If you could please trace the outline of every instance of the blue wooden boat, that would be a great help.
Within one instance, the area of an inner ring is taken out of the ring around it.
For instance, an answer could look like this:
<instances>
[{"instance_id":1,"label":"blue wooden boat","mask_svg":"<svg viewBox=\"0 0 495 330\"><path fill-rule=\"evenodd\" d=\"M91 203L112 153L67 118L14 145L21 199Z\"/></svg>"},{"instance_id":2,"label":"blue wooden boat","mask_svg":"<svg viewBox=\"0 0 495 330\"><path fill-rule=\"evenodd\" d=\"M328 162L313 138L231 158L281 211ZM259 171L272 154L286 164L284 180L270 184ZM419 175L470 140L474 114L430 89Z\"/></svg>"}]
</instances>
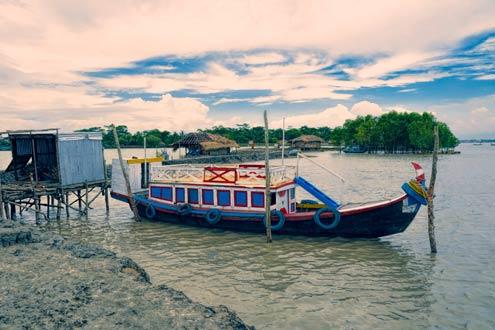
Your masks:
<instances>
[{"instance_id":1,"label":"blue wooden boat","mask_svg":"<svg viewBox=\"0 0 495 330\"><path fill-rule=\"evenodd\" d=\"M130 160L127 166L133 190L133 197L141 217L155 221L164 221L184 225L259 233L265 232L265 165L255 164L248 164L213 166L191 165L152 165L149 170L151 182L143 189L139 189L144 185L140 182L142 165L136 160ZM297 169L289 166L270 167L270 188L272 223L273 234L340 237L379 237L403 232L413 220L424 200L406 183L405 193L392 199L377 202L342 205L320 190L309 181L297 175ZM128 203L129 199L125 191L120 166L114 161L112 168L112 198ZM299 203L296 197L296 187L302 187L319 201Z\"/></svg>"}]
</instances>

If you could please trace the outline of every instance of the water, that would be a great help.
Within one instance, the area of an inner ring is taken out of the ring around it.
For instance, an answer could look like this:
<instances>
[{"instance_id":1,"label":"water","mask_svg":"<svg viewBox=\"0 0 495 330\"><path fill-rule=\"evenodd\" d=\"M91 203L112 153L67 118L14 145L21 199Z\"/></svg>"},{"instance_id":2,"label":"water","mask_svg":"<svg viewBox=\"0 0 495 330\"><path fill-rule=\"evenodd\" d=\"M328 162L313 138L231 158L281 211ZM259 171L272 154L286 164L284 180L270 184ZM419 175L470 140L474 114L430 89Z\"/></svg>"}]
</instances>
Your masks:
<instances>
[{"instance_id":1,"label":"water","mask_svg":"<svg viewBox=\"0 0 495 330\"><path fill-rule=\"evenodd\" d=\"M134 223L128 206L112 200L110 215L104 214L103 199L98 200L95 209L91 211L89 220L75 219L51 222L47 227L66 235L99 244L133 258L149 272L154 283L164 283L183 291L193 299L206 304L224 304L234 309L247 323L266 329L287 328L455 328L484 329L495 328L495 220L493 216L493 185L495 181L495 147L460 145L461 154L440 156L435 200L438 250L438 256L429 255L426 214L424 207L405 233L379 239L336 239L275 236L273 245L267 245L263 236L185 227L163 223ZM342 155L327 152L315 154L314 159L327 165L347 179L344 185L307 161L303 161L302 175L344 202L389 198L401 193L400 184L414 175L409 162L415 160L423 164L428 175L430 168L430 157L403 155ZM0 164L7 163L8 153L1 153Z\"/></svg>"}]
</instances>

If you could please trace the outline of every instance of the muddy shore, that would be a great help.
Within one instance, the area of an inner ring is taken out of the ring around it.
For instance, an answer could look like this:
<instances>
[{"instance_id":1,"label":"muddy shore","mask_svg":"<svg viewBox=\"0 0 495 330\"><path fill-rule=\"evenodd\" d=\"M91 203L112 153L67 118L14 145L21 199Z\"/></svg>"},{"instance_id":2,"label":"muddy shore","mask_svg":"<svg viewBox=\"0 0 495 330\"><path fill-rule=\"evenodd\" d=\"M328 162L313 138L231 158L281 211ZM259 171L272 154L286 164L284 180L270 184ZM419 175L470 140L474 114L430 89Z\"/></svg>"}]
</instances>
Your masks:
<instances>
[{"instance_id":1,"label":"muddy shore","mask_svg":"<svg viewBox=\"0 0 495 330\"><path fill-rule=\"evenodd\" d=\"M42 232L37 227L0 220L0 328L96 328L113 329L120 328L170 329L174 328L195 329L255 329L243 323L236 313L223 306L210 307L192 301L181 292L164 285L153 285L145 270L129 258L118 256L113 252L94 245L83 244L49 232Z\"/></svg>"}]
</instances>

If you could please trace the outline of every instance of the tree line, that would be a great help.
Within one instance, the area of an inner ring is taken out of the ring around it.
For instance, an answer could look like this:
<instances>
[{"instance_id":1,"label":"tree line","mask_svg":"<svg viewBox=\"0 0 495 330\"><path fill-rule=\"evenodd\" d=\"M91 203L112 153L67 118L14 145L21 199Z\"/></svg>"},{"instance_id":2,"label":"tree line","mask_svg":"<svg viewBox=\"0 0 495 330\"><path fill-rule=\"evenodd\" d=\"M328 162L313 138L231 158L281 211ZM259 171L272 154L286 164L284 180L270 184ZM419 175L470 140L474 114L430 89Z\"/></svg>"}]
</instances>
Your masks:
<instances>
[{"instance_id":1,"label":"tree line","mask_svg":"<svg viewBox=\"0 0 495 330\"><path fill-rule=\"evenodd\" d=\"M360 146L372 151L383 151L388 153L403 152L430 152L433 148L433 127L436 123L439 127L440 142L441 148L453 148L458 145L459 141L453 134L445 123L437 121L431 113L407 113L389 112L377 117L368 115L358 117L352 120L347 120L343 125L332 129L328 127L313 127L303 126L299 128L287 128L285 134L286 142L303 135L314 135L333 145L344 146ZM147 146L151 148L168 147L179 141L186 134L182 132L173 132L155 129L131 133L126 125L118 125L116 129L122 147L142 147L144 138L146 135ZM211 128L197 131L220 135L235 141L241 145L246 145L251 141L259 145L264 144L264 128L260 126L251 127L247 124L239 124L234 127L215 126ZM115 143L112 130L108 127L93 127L77 130L81 132L101 132L103 136L103 147L108 148L115 148ZM282 129L271 129L269 133L270 143L279 143L282 139ZM9 147L8 140L0 140L4 148Z\"/></svg>"}]
</instances>

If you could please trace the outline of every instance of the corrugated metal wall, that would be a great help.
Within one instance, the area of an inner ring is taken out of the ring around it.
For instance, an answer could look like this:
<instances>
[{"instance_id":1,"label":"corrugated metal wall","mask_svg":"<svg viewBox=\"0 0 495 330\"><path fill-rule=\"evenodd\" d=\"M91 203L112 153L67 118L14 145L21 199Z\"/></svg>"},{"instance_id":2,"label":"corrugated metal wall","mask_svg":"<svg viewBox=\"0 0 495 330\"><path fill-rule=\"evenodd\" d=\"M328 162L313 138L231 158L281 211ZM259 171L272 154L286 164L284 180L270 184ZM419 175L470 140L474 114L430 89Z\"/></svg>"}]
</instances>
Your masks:
<instances>
[{"instance_id":1,"label":"corrugated metal wall","mask_svg":"<svg viewBox=\"0 0 495 330\"><path fill-rule=\"evenodd\" d=\"M112 174L111 183L112 191L125 195L127 195L127 190L124 177L121 168L119 159L112 159ZM146 190L141 187L142 181L141 164L129 164L125 161L125 165L127 169L132 192L136 192Z\"/></svg>"},{"instance_id":2,"label":"corrugated metal wall","mask_svg":"<svg viewBox=\"0 0 495 330\"><path fill-rule=\"evenodd\" d=\"M91 182L105 180L104 172L103 155L101 135L98 139L91 135L73 134L75 135L60 135L58 145L60 164L61 184L64 186L75 184L81 184L85 182Z\"/></svg>"}]
</instances>

